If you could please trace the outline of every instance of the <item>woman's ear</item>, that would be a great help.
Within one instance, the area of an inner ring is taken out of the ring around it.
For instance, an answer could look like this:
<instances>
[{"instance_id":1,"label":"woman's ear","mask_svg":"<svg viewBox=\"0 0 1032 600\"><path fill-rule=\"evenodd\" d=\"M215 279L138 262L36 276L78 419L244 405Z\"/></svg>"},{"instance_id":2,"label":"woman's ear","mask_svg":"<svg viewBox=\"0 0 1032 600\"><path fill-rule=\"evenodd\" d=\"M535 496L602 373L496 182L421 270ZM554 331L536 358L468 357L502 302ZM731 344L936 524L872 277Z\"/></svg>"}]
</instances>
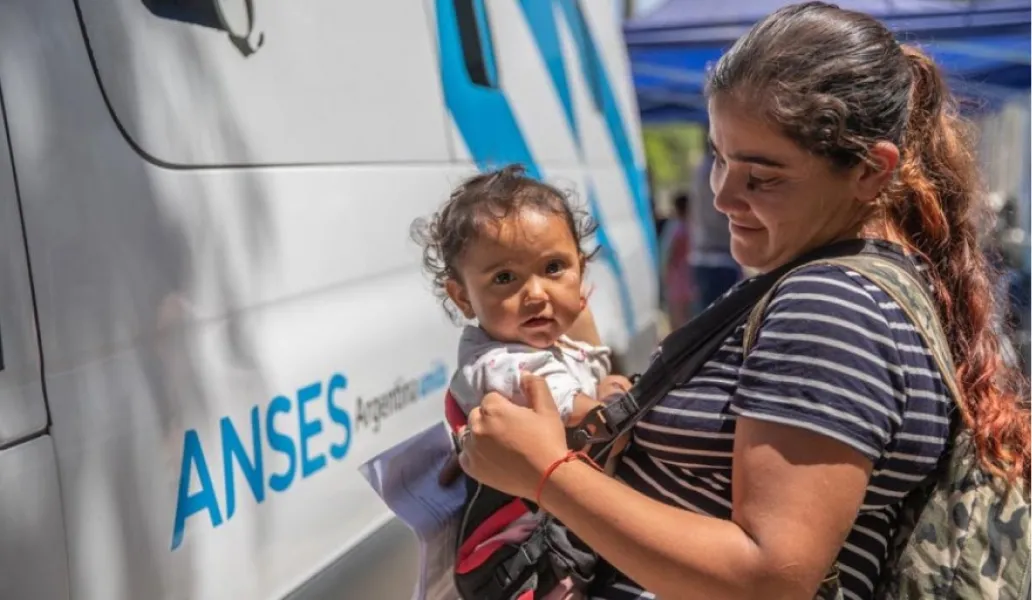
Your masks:
<instances>
[{"instance_id":1,"label":"woman's ear","mask_svg":"<svg viewBox=\"0 0 1032 600\"><path fill-rule=\"evenodd\" d=\"M453 278L449 278L445 283L445 291L450 299L459 309L467 319L472 319L476 317L466 289L460 282Z\"/></svg>"},{"instance_id":2,"label":"woman's ear","mask_svg":"<svg viewBox=\"0 0 1032 600\"><path fill-rule=\"evenodd\" d=\"M889 185L900 162L900 151L896 145L886 141L881 141L873 145L868 152L868 160L863 162L859 165L860 173L856 182L858 199L865 204L875 201Z\"/></svg>"}]
</instances>

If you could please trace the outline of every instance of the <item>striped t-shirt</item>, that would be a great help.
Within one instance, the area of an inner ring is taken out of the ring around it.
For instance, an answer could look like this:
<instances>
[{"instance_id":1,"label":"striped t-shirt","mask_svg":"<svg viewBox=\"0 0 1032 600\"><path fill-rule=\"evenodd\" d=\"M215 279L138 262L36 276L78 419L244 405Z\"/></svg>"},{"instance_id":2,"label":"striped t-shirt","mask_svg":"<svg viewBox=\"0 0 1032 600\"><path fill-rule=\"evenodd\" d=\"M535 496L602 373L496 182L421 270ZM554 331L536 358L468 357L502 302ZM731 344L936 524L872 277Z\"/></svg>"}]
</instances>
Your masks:
<instances>
[{"instance_id":1,"label":"striped t-shirt","mask_svg":"<svg viewBox=\"0 0 1032 600\"><path fill-rule=\"evenodd\" d=\"M739 328L694 378L674 390L639 422L616 476L643 493L672 505L723 519L730 519L732 454L737 416L742 416L806 429L845 443L873 461L874 467L860 513L838 559L841 581L847 600L871 599L893 530L901 499L930 472L945 449L952 402L929 351L901 308L874 284L857 273L833 266L815 265L796 271L776 290L750 354L743 360L743 328ZM592 595L609 600L655 597L626 578L618 577L616 582Z\"/></svg>"}]
</instances>

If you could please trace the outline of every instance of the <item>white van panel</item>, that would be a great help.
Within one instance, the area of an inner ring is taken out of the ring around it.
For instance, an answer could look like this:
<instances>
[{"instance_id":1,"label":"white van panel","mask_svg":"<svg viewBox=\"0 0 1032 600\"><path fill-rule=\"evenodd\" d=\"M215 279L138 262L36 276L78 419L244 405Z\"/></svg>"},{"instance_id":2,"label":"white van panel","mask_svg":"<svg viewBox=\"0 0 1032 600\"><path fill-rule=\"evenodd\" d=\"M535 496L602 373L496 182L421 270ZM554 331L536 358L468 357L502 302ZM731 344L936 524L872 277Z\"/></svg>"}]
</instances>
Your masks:
<instances>
[{"instance_id":1,"label":"white van panel","mask_svg":"<svg viewBox=\"0 0 1032 600\"><path fill-rule=\"evenodd\" d=\"M432 48L431 28L417 0L377 0L373 2L344 2L337 0L308 0L301 2L254 0L256 17L264 35L264 46L246 58L223 30L155 15L145 4L168 6L188 20L202 11L188 8L205 3L174 0L79 0L84 28L102 86L121 127L140 150L160 163L186 166L411 161L437 161L447 159L444 113L440 110L440 84ZM243 4L243 0L219 0L224 6Z\"/></svg>"},{"instance_id":2,"label":"white van panel","mask_svg":"<svg viewBox=\"0 0 1032 600\"><path fill-rule=\"evenodd\" d=\"M64 600L70 598L61 502L53 452L49 437L42 436L17 446L0 451L0 598L7 600Z\"/></svg>"},{"instance_id":3,"label":"white van panel","mask_svg":"<svg viewBox=\"0 0 1032 600\"><path fill-rule=\"evenodd\" d=\"M371 457L440 419L441 392L455 361L443 351L457 343L458 330L446 321L430 296L409 293L422 286L420 273L413 270L352 286L333 289L204 323L176 322L159 341L155 352L127 352L47 380L54 402L55 433L62 464L75 590L84 598L280 598L385 523L391 516L356 470ZM261 471L249 481L238 455L228 454L236 438L248 463L256 464L255 446L260 447ZM415 339L440 340L432 348L385 335L384 323L391 323ZM106 553L119 559L92 563L99 543L122 540ZM100 575L105 573L122 582L114 594ZM186 506L192 496L205 508L191 513ZM162 424L157 407L176 407ZM393 575L386 569L369 577L386 580ZM74 398L92 398L88 412ZM413 390L390 398L384 396L396 389ZM148 372L156 374L156 382L142 378ZM105 502L90 501L105 491ZM227 463L233 476L231 484L225 475ZM232 353L234 337L242 353Z\"/></svg>"},{"instance_id":4,"label":"white van panel","mask_svg":"<svg viewBox=\"0 0 1032 600\"><path fill-rule=\"evenodd\" d=\"M367 167L173 171L144 162L126 143L105 110L84 51L73 43L43 44L36 40L75 39L74 7L57 0L34 0L14 9L0 27L0 44L35 52L23 61L0 51L0 81L16 90L7 106L17 122L12 131L19 166L37 285L61 483L60 498L66 509L72 587L78 599L205 598L278 598L291 591L391 517L355 469L362 461L440 419L441 374L455 367L452 358L459 330L446 320L419 269L418 248L407 240L410 220L433 210L471 167L379 165ZM233 453L235 511L230 517L223 451L235 431L247 458L254 461L251 413L257 414L263 464L259 504ZM304 478L300 447L299 390L321 383L321 394L306 403L306 423L322 423L307 445L310 464L333 443L348 445ZM220 516L217 528L207 509L185 516L178 547L172 549L181 472L187 474L186 496L206 490ZM390 410L390 399L381 398L399 382L420 381L420 401ZM271 448L267 414L279 395L289 408L273 418L274 428L293 443L294 451ZM398 585L386 565L352 584L367 589ZM329 386L334 380L337 407L347 411L354 440L329 412ZM202 487L198 473L199 453L184 453L195 434L212 482ZM273 491L270 478L288 469L294 455L295 472ZM374 403L387 408L378 428ZM347 379L347 390L339 390L338 373Z\"/></svg>"},{"instance_id":5,"label":"white van panel","mask_svg":"<svg viewBox=\"0 0 1032 600\"><path fill-rule=\"evenodd\" d=\"M340 596L395 600L411 578L411 544L356 470L363 461L440 420L442 390L452 369L459 328L447 320L420 269L419 249L408 239L412 219L432 213L457 183L489 158L481 142L498 140L491 119L482 118L469 145L470 121L442 98L442 70L435 62L441 35L433 15L450 1L336 2L311 0L303 6L258 1L258 10L281 18L267 22L265 46L245 59L222 33L152 15L140 0L80 0L103 88L99 85L73 1L10 0L0 21L0 70L21 194L39 318L56 464L46 493L63 504L65 532L43 530L48 542L67 549L70 586L76 600L280 598L303 588L302 583L332 564L348 576L333 588ZM606 224L610 254L589 268L588 281L597 285L591 304L606 341L622 353L651 348L655 281L646 253L646 234L605 124L586 96L575 50L564 51L585 159L569 155L575 142L531 35L538 24L524 16L526 6L503 0L489 5L518 21L493 18L500 58L505 108L520 118L500 152L525 143L540 174L571 185L582 203L591 195ZM346 78L384 77L384 88L332 86L334 72ZM339 94L331 111L316 97L324 84ZM13 599L64 600L59 589ZM376 539L380 561L361 563ZM0 313L0 332L7 343L6 313ZM31 313L12 318L31 328Z\"/></svg>"},{"instance_id":6,"label":"white van panel","mask_svg":"<svg viewBox=\"0 0 1032 600\"><path fill-rule=\"evenodd\" d=\"M0 355L0 448L44 430L47 424L47 415L41 383L41 373L30 282L18 201L2 111L0 111L0 255Z\"/></svg>"},{"instance_id":7,"label":"white van panel","mask_svg":"<svg viewBox=\"0 0 1032 600\"><path fill-rule=\"evenodd\" d=\"M575 112L578 116L582 150L585 162L593 166L615 167L619 165L606 125L604 116L597 107L590 91L585 75L586 68L578 51L568 22L564 20L560 22L560 35L567 52L566 70ZM617 209L633 216L633 204L623 201ZM626 183L621 183L621 193L628 195Z\"/></svg>"}]
</instances>

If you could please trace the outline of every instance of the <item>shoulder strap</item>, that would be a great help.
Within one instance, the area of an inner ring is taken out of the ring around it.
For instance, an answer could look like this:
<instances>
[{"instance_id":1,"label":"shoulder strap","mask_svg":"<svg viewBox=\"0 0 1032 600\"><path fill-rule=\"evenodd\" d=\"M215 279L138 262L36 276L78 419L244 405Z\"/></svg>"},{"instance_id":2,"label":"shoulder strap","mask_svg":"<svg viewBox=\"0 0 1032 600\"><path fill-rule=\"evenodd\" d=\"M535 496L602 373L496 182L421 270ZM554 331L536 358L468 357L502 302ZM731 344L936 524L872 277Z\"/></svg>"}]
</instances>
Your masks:
<instances>
[{"instance_id":1,"label":"shoulder strap","mask_svg":"<svg viewBox=\"0 0 1032 600\"><path fill-rule=\"evenodd\" d=\"M647 370L640 376L629 391L616 400L593 410L576 429L568 432L568 443L571 448L578 449L589 443L606 442L591 452L592 458L598 461L609 452L617 440L631 429L644 415L681 382L693 376L746 318L752 307L765 291L770 282L753 280L746 283L687 324L670 334L661 346L659 353Z\"/></svg>"},{"instance_id":2,"label":"shoulder strap","mask_svg":"<svg viewBox=\"0 0 1032 600\"><path fill-rule=\"evenodd\" d=\"M901 262L904 258L894 259L882 254L860 254L858 255L823 258L798 267L788 273L755 305L747 321L743 347L747 354L755 343L766 308L779 284L795 271L802 267L819 264L839 266L858 272L880 288L894 300L907 315L930 350L941 375L961 413L966 416L966 411L956 378L956 371L946 335L939 320L937 307L931 299L919 277Z\"/></svg>"},{"instance_id":3,"label":"shoulder strap","mask_svg":"<svg viewBox=\"0 0 1032 600\"><path fill-rule=\"evenodd\" d=\"M748 356L756 341L760 326L766 314L766 310L771 301L783 282L797 271L816 263L808 263L791 270L784 274L759 301L754 306L747 319L743 337L743 356Z\"/></svg>"}]
</instances>

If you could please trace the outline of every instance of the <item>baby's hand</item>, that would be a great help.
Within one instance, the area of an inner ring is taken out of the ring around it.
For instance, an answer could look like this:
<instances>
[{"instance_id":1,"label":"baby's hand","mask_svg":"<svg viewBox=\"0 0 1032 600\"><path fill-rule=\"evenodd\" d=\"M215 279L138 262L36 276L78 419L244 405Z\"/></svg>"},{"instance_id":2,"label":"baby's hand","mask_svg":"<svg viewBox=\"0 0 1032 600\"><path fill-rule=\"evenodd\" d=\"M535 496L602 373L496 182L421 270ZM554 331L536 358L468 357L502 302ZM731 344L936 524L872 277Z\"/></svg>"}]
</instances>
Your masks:
<instances>
[{"instance_id":1,"label":"baby's hand","mask_svg":"<svg viewBox=\"0 0 1032 600\"><path fill-rule=\"evenodd\" d=\"M571 413L566 420L567 427L576 427L587 416L590 411L601 403L584 394L578 393L575 397Z\"/></svg>"},{"instance_id":2,"label":"baby's hand","mask_svg":"<svg viewBox=\"0 0 1032 600\"><path fill-rule=\"evenodd\" d=\"M598 389L598 400L603 401L608 397L615 394L619 394L627 392L633 386L627 377L615 374L604 377L599 384Z\"/></svg>"}]
</instances>

